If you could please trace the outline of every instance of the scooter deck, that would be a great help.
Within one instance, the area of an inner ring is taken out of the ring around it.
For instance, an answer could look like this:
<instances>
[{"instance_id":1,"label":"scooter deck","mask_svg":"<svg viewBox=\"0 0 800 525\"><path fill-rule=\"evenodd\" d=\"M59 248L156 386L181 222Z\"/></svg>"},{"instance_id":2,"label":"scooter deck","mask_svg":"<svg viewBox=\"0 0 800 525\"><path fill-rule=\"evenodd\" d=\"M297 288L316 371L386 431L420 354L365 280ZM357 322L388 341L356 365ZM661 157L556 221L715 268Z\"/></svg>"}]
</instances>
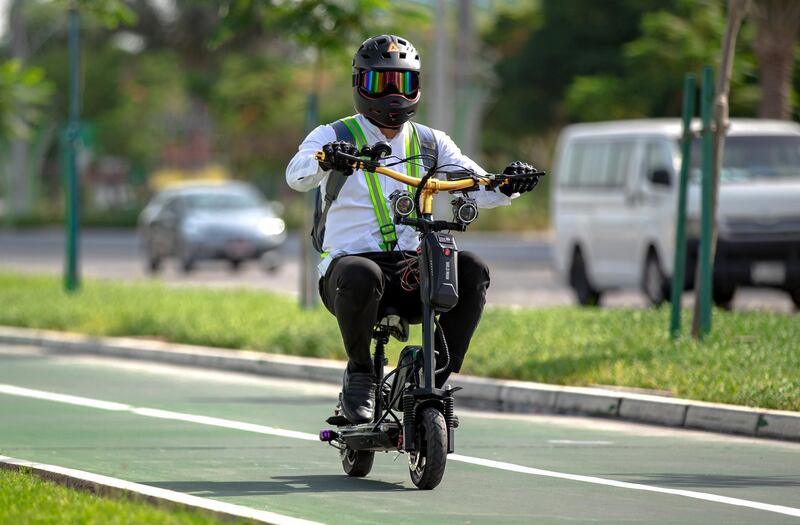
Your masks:
<instances>
[{"instance_id":1,"label":"scooter deck","mask_svg":"<svg viewBox=\"0 0 800 525\"><path fill-rule=\"evenodd\" d=\"M378 425L374 423L369 423L358 425L340 426L336 431L324 430L320 432L320 440L325 441L338 441L343 443L352 450L383 451L397 450L401 433L401 426L394 422L385 422Z\"/></svg>"}]
</instances>

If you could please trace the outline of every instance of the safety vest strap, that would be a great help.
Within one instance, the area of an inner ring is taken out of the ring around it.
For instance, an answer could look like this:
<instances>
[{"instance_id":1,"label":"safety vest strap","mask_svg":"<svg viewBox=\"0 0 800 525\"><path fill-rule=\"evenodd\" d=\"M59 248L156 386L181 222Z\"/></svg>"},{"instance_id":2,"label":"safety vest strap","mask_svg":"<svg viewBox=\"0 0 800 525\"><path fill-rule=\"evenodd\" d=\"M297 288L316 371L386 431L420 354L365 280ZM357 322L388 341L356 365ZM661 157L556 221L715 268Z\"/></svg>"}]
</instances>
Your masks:
<instances>
[{"instance_id":1,"label":"safety vest strap","mask_svg":"<svg viewBox=\"0 0 800 525\"><path fill-rule=\"evenodd\" d=\"M415 159L406 164L409 176L420 178L421 169L429 170L435 165L438 151L435 137L431 128L420 124L412 123L405 142L405 156ZM378 174L364 171L365 178L382 239L380 246L382 251L391 251L397 245L397 234L387 202L382 190ZM321 249L327 212L338 196L346 177L338 172L330 172L325 190L325 202L318 202L319 213L315 214L315 228L311 235L317 243L315 247L320 251L323 259L329 254ZM368 144L365 134L355 117L347 117L332 124L338 140L350 142L360 148ZM409 185L408 190L413 194L414 188Z\"/></svg>"},{"instance_id":2,"label":"safety vest strap","mask_svg":"<svg viewBox=\"0 0 800 525\"><path fill-rule=\"evenodd\" d=\"M393 250L397 242L397 237L395 228L377 173L364 171L366 181L381 235L383 241L380 246L382 251L389 251ZM354 137L358 148L367 145L367 141L363 131L357 121L354 117L349 117L342 120Z\"/></svg>"}]
</instances>

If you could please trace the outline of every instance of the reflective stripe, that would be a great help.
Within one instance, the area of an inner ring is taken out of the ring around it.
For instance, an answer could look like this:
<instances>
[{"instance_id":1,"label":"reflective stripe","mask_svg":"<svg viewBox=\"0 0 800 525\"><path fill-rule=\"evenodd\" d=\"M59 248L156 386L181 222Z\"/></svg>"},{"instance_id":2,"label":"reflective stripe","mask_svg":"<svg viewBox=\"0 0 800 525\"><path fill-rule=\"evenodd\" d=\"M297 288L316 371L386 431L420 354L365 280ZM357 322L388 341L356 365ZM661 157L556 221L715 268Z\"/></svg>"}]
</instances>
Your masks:
<instances>
[{"instance_id":1,"label":"reflective stripe","mask_svg":"<svg viewBox=\"0 0 800 525\"><path fill-rule=\"evenodd\" d=\"M419 154L418 143L418 139L415 126L413 124L409 124L411 128L411 133L409 133L406 139L406 157L412 157ZM409 176L419 178L419 161L418 159L405 164L408 166ZM408 191L413 195L415 188L408 184ZM410 216L416 219L417 215L415 210Z\"/></svg>"},{"instance_id":2,"label":"reflective stripe","mask_svg":"<svg viewBox=\"0 0 800 525\"><path fill-rule=\"evenodd\" d=\"M383 193L377 173L363 171L370 194L379 228L383 241L380 248L384 251L389 251L393 249L396 244L397 240L394 224L390 215L387 203ZM359 149L368 144L362 129L354 117L349 117L341 120L353 135L356 141L356 145Z\"/></svg>"}]
</instances>

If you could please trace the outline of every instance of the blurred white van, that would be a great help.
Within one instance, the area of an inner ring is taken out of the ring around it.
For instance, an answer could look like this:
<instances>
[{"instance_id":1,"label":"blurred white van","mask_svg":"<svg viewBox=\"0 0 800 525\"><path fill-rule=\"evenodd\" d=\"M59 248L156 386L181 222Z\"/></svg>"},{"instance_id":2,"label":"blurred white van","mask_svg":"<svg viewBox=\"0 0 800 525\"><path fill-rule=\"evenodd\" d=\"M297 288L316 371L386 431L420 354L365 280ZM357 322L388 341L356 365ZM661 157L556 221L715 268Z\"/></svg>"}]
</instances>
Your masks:
<instances>
[{"instance_id":1,"label":"blurred white van","mask_svg":"<svg viewBox=\"0 0 800 525\"><path fill-rule=\"evenodd\" d=\"M681 126L679 119L653 119L570 125L563 130L557 146L554 170L555 182L551 197L551 220L555 230L554 265L558 273L573 288L581 305L597 305L606 291L640 288L654 306L668 299L673 266ZM717 220L719 237L714 269L714 303L728 308L738 286L767 286L787 291L800 309L800 124L781 121L733 119L725 143ZM687 264L685 288L692 288L698 248L700 189L700 138L694 139L687 206ZM700 123L694 122L693 127L698 131Z\"/></svg>"}]
</instances>

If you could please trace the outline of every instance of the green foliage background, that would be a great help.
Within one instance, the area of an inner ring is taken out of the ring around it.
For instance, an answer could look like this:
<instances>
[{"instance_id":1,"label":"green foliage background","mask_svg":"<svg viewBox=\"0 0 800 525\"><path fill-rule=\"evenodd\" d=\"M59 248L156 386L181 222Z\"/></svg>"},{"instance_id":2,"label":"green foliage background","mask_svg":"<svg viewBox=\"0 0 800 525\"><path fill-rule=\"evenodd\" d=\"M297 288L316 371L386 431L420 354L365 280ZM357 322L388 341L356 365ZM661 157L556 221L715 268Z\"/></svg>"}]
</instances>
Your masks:
<instances>
[{"instance_id":1,"label":"green foliage background","mask_svg":"<svg viewBox=\"0 0 800 525\"><path fill-rule=\"evenodd\" d=\"M317 92L322 123L353 112L350 85L350 54L358 42L381 31L401 34L416 43L423 59L423 90L428 89L435 41L443 36L433 18L433 4L402 0L315 1L241 0L176 0L170 16L160 12L150 0L79 0L82 19L82 118L96 127L93 156L122 158L143 178L162 165L164 145L182 142L187 134L184 122L192 115L205 115L212 124L215 157L237 177L254 181L274 198L303 202L283 184L283 171L305 132L308 93ZM678 116L683 74L717 60L725 22L726 0L530 0L522 2L475 3L474 11L480 35L475 83L490 94L483 109L480 162L493 170L518 157L548 170L559 128L570 122L639 117ZM24 3L24 18L32 49L26 64L7 62L0 69L0 135L8 137L21 127L62 128L67 111L68 75L66 16L70 1L31 0ZM732 86L732 116L754 116L760 95L757 62L754 55L755 24L747 20L739 37ZM537 194L508 209L489 211L477 225L485 228L536 229L547 228L547 179ZM59 202L57 140L46 151L44 204ZM430 114L430 96L423 96L419 120ZM453 36L457 31L452 4L446 30ZM800 85L800 74L795 74L795 93ZM8 41L0 49L9 51Z\"/></svg>"}]
</instances>

